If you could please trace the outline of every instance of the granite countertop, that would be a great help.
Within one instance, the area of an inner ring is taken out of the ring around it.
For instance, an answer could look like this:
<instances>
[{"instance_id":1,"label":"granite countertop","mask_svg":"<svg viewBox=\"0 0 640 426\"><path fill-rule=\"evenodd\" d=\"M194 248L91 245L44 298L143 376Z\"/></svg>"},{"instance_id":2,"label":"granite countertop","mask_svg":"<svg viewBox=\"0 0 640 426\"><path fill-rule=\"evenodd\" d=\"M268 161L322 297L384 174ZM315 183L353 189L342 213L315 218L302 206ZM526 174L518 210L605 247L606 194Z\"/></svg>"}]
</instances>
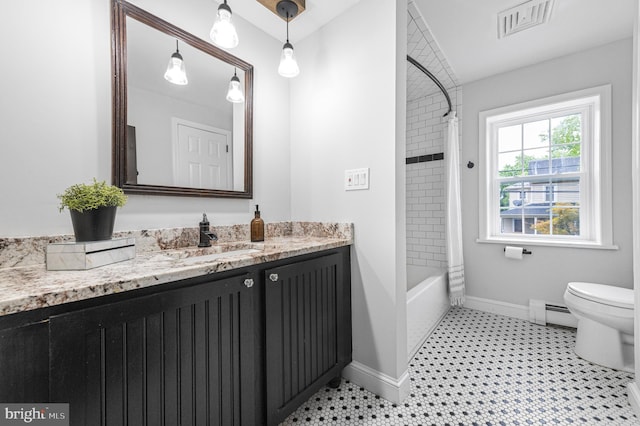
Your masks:
<instances>
[{"instance_id":1,"label":"granite countertop","mask_svg":"<svg viewBox=\"0 0 640 426\"><path fill-rule=\"evenodd\" d=\"M48 271L44 263L34 265L0 268L0 316L136 289L273 261L349 245L353 243L353 238L350 232L324 235L312 232L304 235L295 232L291 235L267 236L263 243L251 243L247 240L214 243L211 248L201 249L194 247L139 252L134 259L83 271Z\"/></svg>"}]
</instances>

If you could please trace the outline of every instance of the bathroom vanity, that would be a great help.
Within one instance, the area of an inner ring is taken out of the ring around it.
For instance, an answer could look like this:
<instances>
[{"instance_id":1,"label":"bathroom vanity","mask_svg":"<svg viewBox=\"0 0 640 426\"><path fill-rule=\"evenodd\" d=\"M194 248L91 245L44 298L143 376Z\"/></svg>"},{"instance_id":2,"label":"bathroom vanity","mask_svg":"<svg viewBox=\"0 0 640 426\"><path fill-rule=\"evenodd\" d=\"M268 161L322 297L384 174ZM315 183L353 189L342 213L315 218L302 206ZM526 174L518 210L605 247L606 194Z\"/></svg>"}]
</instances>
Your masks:
<instances>
[{"instance_id":1,"label":"bathroom vanity","mask_svg":"<svg viewBox=\"0 0 640 426\"><path fill-rule=\"evenodd\" d=\"M339 377L341 371L351 360L350 238L286 236L267 240L261 245L240 243L226 247L214 245L211 250L183 249L143 253L128 261L88 271L50 272L40 267L0 268L0 308L5 315L0 316L0 402L69 402L71 425L177 424L276 425L323 386Z\"/></svg>"}]
</instances>

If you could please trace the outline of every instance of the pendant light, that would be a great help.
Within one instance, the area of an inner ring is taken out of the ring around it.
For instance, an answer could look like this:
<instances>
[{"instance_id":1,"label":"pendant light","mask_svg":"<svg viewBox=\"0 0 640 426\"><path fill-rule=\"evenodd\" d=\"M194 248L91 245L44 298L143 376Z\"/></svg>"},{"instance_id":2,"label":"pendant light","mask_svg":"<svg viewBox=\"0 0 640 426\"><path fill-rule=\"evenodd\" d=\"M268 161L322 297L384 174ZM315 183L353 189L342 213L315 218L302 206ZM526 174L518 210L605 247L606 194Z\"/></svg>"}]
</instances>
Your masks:
<instances>
[{"instance_id":1,"label":"pendant light","mask_svg":"<svg viewBox=\"0 0 640 426\"><path fill-rule=\"evenodd\" d=\"M281 0L277 5L277 11L286 21L286 27L287 31L286 42L283 47L278 72L281 76L289 78L295 77L299 74L300 70L294 55L293 45L289 41L289 35L288 28L289 20L297 15L298 11L298 6L293 1L287 0Z\"/></svg>"},{"instance_id":2,"label":"pendant light","mask_svg":"<svg viewBox=\"0 0 640 426\"><path fill-rule=\"evenodd\" d=\"M235 70L234 71L234 75L231 79L229 85L228 92L226 98L229 101L233 103L242 103L245 99L241 87L240 81Z\"/></svg>"},{"instance_id":3,"label":"pendant light","mask_svg":"<svg viewBox=\"0 0 640 426\"><path fill-rule=\"evenodd\" d=\"M231 49L237 46L239 42L238 34L234 25L232 22L232 13L231 9L227 4L227 0L223 0L225 1L218 7L216 19L210 33L210 37L215 44L223 48Z\"/></svg>"},{"instance_id":4,"label":"pendant light","mask_svg":"<svg viewBox=\"0 0 640 426\"><path fill-rule=\"evenodd\" d=\"M188 85L188 80L186 74L185 67L182 55L179 53L178 44L178 40L176 40L176 51L172 54L164 76L165 79L170 82L177 85Z\"/></svg>"}]
</instances>

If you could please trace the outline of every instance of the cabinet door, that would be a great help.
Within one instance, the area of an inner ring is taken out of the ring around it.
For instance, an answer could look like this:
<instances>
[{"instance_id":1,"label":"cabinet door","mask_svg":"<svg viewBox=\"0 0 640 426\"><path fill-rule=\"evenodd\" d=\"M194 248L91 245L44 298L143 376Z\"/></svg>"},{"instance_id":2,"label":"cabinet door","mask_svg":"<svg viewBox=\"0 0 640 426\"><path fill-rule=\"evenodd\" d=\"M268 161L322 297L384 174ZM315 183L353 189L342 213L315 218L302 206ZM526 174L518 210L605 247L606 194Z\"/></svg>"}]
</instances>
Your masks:
<instances>
[{"instance_id":1,"label":"cabinet door","mask_svg":"<svg viewBox=\"0 0 640 426\"><path fill-rule=\"evenodd\" d=\"M245 281L254 277L246 275L204 283L57 316L50 319L51 379L52 402L70 402L71 425L243 425L256 425L255 409L254 350L256 338L254 308L256 287Z\"/></svg>"},{"instance_id":2,"label":"cabinet door","mask_svg":"<svg viewBox=\"0 0 640 426\"><path fill-rule=\"evenodd\" d=\"M49 376L48 372L49 364L48 327L47 321L0 330L0 401L5 402L28 403L45 402L49 401Z\"/></svg>"},{"instance_id":3,"label":"cabinet door","mask_svg":"<svg viewBox=\"0 0 640 426\"><path fill-rule=\"evenodd\" d=\"M266 358L266 395L267 421L269 425L279 423L320 388L339 375L342 369L351 359L351 326L349 281L344 270L348 266L341 252L331 255L267 270L265 274Z\"/></svg>"}]
</instances>

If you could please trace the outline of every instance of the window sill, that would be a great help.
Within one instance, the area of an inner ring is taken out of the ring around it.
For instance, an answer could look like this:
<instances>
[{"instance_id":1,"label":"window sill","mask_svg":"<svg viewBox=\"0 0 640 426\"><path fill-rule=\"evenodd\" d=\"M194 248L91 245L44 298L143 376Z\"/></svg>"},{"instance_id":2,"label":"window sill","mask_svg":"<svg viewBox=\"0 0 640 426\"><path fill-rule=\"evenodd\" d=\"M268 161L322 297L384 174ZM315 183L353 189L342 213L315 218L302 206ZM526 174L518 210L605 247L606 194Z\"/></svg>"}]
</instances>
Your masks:
<instances>
[{"instance_id":1,"label":"window sill","mask_svg":"<svg viewBox=\"0 0 640 426\"><path fill-rule=\"evenodd\" d=\"M587 249L610 250L619 250L618 246L614 244L605 244L583 241L578 241L574 242L561 240L548 240L546 241L529 239L505 238L492 237L494 238L481 239L481 238L476 239L477 243L499 244L506 245L504 244L516 245L556 247L570 248Z\"/></svg>"}]
</instances>

